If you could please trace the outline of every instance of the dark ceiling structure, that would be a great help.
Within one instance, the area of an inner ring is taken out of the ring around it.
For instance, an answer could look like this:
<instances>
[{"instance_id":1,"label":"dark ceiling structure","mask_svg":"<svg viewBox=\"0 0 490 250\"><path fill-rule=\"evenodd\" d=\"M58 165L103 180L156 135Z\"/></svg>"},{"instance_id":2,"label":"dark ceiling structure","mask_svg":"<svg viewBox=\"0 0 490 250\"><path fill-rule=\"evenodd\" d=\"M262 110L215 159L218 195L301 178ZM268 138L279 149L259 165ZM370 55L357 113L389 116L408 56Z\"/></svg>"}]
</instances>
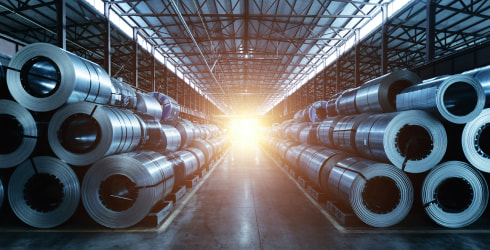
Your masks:
<instances>
[{"instance_id":1,"label":"dark ceiling structure","mask_svg":"<svg viewBox=\"0 0 490 250\"><path fill-rule=\"evenodd\" d=\"M384 0L310 0L156 0L144 1L118 0L110 1L88 0L60 1L26 0L22 1L0 0L0 32L3 38L21 45L36 42L58 43L60 26L58 17L60 2L65 2L66 14L66 49L102 65L110 62L108 69L113 77L119 77L141 89L162 91L174 95L181 105L196 111L231 114L265 114L274 107L284 109L289 100L308 87L300 102L293 109L318 99L325 98L343 89L356 86L367 80L401 68L412 69L485 42L490 38L490 2L482 0L448 0L426 1Z\"/></svg>"}]
</instances>

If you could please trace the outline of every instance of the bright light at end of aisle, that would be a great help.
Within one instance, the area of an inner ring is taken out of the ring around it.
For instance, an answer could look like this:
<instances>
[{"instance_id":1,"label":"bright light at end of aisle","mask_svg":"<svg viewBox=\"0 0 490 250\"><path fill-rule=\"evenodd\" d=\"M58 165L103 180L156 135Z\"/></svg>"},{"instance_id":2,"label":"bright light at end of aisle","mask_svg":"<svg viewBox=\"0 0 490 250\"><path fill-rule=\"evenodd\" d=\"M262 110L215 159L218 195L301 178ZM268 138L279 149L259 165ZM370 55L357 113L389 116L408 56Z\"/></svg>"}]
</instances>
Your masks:
<instances>
[{"instance_id":1,"label":"bright light at end of aisle","mask_svg":"<svg viewBox=\"0 0 490 250\"><path fill-rule=\"evenodd\" d=\"M258 119L231 119L231 130L233 141L234 143L242 145L248 145L253 144L257 141L258 135Z\"/></svg>"}]
</instances>

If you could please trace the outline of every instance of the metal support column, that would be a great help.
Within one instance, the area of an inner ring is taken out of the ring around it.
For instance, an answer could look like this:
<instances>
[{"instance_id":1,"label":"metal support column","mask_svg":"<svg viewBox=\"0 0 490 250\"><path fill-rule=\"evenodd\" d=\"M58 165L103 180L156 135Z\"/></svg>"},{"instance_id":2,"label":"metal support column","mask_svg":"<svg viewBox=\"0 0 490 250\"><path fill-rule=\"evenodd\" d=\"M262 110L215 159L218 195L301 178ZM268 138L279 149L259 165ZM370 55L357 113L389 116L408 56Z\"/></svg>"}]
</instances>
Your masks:
<instances>
[{"instance_id":1,"label":"metal support column","mask_svg":"<svg viewBox=\"0 0 490 250\"><path fill-rule=\"evenodd\" d=\"M354 79L355 77L355 85L356 87L361 85L360 78L360 45L360 29L356 29L355 32L355 67L354 65L355 74Z\"/></svg>"},{"instance_id":2,"label":"metal support column","mask_svg":"<svg viewBox=\"0 0 490 250\"><path fill-rule=\"evenodd\" d=\"M66 50L66 0L56 0L55 3L56 3L57 23L56 32L57 30L57 46L61 48Z\"/></svg>"},{"instance_id":3,"label":"metal support column","mask_svg":"<svg viewBox=\"0 0 490 250\"><path fill-rule=\"evenodd\" d=\"M388 68L388 59L387 55L388 49L388 29L387 6L385 3L382 7L382 17L383 19L382 30L381 57L381 73L382 75L387 74Z\"/></svg>"},{"instance_id":4,"label":"metal support column","mask_svg":"<svg viewBox=\"0 0 490 250\"><path fill-rule=\"evenodd\" d=\"M109 18L110 16L110 11L111 3L107 2L104 2L104 14L105 18L104 23L104 31L105 29L104 36L104 68L110 77L111 75L111 23Z\"/></svg>"},{"instance_id":5,"label":"metal support column","mask_svg":"<svg viewBox=\"0 0 490 250\"><path fill-rule=\"evenodd\" d=\"M426 39L425 58L425 62L427 63L431 62L434 58L435 54L435 17L436 5L433 0L426 0Z\"/></svg>"},{"instance_id":6,"label":"metal support column","mask_svg":"<svg viewBox=\"0 0 490 250\"><path fill-rule=\"evenodd\" d=\"M139 88L138 76L139 74L139 53L138 34L137 29L135 29L133 30L134 48L134 57L133 78L134 83L137 89L138 88Z\"/></svg>"},{"instance_id":7,"label":"metal support column","mask_svg":"<svg viewBox=\"0 0 490 250\"><path fill-rule=\"evenodd\" d=\"M156 64L155 53L155 49L153 46L151 51L152 55L151 70L151 75L152 91L155 92L156 90Z\"/></svg>"},{"instance_id":8,"label":"metal support column","mask_svg":"<svg viewBox=\"0 0 490 250\"><path fill-rule=\"evenodd\" d=\"M339 91L339 87L341 79L340 73L341 69L341 59L339 49L338 47L336 53L337 53L336 70L336 77L335 92L338 93Z\"/></svg>"}]
</instances>

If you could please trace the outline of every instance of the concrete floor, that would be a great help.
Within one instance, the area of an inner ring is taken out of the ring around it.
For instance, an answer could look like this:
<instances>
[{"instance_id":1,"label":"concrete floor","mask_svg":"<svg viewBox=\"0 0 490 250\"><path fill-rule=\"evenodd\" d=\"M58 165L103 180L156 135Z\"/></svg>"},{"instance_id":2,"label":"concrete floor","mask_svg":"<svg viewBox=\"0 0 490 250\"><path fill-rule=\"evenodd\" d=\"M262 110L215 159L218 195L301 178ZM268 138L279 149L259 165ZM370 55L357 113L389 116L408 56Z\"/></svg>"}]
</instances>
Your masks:
<instances>
[{"instance_id":1,"label":"concrete floor","mask_svg":"<svg viewBox=\"0 0 490 250\"><path fill-rule=\"evenodd\" d=\"M5 228L0 228L0 248L73 249L205 249L380 249L380 247L388 249L488 249L490 242L490 227L477 227L464 230L446 230L433 225L422 227L411 227L409 221L391 229L375 229L365 226L345 228L337 224L324 213L323 207L311 201L292 179L257 147L250 148L234 145L222 161L200 185L192 189L176 206L167 223L156 229L133 228L128 230L113 231L91 224L79 227L80 220L89 220L78 218L55 230L36 230L25 226Z\"/></svg>"}]
</instances>

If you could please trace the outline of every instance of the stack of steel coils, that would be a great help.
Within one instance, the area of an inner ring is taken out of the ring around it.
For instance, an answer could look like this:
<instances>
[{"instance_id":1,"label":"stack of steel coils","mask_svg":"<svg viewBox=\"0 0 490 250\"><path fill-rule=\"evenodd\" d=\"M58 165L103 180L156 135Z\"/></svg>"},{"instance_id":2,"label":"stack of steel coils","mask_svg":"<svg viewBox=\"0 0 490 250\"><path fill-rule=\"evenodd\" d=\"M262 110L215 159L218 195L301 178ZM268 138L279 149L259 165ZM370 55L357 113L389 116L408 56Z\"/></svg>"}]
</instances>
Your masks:
<instances>
[{"instance_id":1,"label":"stack of steel coils","mask_svg":"<svg viewBox=\"0 0 490 250\"><path fill-rule=\"evenodd\" d=\"M0 208L8 200L14 214L22 221L31 226L41 228L51 228L63 224L76 212L81 194L86 210L95 221L107 227L119 228L132 226L144 218L156 203L161 200L186 178L191 176L214 160L228 144L215 124L198 125L179 118L179 106L175 100L161 93L142 93L121 80L113 79L98 65L50 44L37 43L26 46L11 58L0 54L0 168L16 168L0 177L4 182L0 182ZM174 173L177 165L183 165L183 173L175 180ZM201 135L203 142L198 142L195 147L187 148ZM4 187L8 186L8 196L4 195ZM203 129L195 136L196 127ZM80 182L84 186L80 192Z\"/></svg>"},{"instance_id":2,"label":"stack of steel coils","mask_svg":"<svg viewBox=\"0 0 490 250\"><path fill-rule=\"evenodd\" d=\"M490 66L454 75L438 77L422 81L417 75L405 70L391 73L367 82L358 87L342 91L322 103L326 103L327 116L312 125L308 124L306 108L298 111L293 120L288 120L274 126L270 137L265 138L265 143L274 155L281 159L284 163L309 179L320 190L325 191L332 201L353 210L359 219L372 226L381 227L391 226L403 220L412 207L413 190L421 190L424 207L427 215L436 223L446 227L455 228L467 226L478 220L485 210L488 202L488 189L486 180L479 171L490 172L490 109L483 109L490 106ZM423 185L414 189L405 172L419 185L419 180L425 178ZM311 139L313 127L316 132Z\"/></svg>"}]
</instances>

